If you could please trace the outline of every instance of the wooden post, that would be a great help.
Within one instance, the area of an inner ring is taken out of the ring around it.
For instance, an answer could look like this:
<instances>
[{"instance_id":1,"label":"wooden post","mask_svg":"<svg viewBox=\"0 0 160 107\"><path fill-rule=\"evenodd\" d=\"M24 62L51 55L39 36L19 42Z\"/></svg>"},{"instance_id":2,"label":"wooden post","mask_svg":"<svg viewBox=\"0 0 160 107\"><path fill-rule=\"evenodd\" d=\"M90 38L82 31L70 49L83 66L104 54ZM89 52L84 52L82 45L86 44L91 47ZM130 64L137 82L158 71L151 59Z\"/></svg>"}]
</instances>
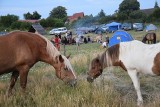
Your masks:
<instances>
[{"instance_id":1,"label":"wooden post","mask_svg":"<svg viewBox=\"0 0 160 107\"><path fill-rule=\"evenodd\" d=\"M65 43L64 46L64 56L66 56L66 52Z\"/></svg>"}]
</instances>

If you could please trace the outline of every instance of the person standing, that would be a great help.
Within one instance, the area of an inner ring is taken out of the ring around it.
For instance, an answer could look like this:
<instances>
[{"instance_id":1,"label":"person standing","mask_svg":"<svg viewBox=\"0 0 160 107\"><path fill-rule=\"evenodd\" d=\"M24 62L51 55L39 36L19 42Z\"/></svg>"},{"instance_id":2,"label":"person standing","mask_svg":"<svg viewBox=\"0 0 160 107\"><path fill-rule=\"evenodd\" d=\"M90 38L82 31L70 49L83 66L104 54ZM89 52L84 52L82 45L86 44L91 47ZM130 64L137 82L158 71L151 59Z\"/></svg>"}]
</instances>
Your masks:
<instances>
[{"instance_id":1,"label":"person standing","mask_svg":"<svg viewBox=\"0 0 160 107\"><path fill-rule=\"evenodd\" d=\"M79 51L80 45L80 38L77 34L76 39L76 43L77 51Z\"/></svg>"},{"instance_id":2,"label":"person standing","mask_svg":"<svg viewBox=\"0 0 160 107\"><path fill-rule=\"evenodd\" d=\"M109 39L107 31L106 33L106 38L105 36L106 42L108 45L109 43Z\"/></svg>"},{"instance_id":3,"label":"person standing","mask_svg":"<svg viewBox=\"0 0 160 107\"><path fill-rule=\"evenodd\" d=\"M55 39L54 40L55 46L58 50L59 52L60 50L60 40L58 36L59 35L55 35Z\"/></svg>"}]
</instances>

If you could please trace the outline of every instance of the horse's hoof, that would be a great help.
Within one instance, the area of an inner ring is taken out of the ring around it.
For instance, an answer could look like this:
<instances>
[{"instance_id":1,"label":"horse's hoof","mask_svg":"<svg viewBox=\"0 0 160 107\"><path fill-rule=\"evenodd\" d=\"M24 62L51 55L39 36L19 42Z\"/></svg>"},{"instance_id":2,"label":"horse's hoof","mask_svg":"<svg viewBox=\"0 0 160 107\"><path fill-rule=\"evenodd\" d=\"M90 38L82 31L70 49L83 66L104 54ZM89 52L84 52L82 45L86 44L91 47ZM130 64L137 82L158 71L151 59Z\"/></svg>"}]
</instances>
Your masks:
<instances>
[{"instance_id":1,"label":"horse's hoof","mask_svg":"<svg viewBox=\"0 0 160 107\"><path fill-rule=\"evenodd\" d=\"M138 107L143 107L143 101L139 101L138 99L137 104Z\"/></svg>"}]
</instances>

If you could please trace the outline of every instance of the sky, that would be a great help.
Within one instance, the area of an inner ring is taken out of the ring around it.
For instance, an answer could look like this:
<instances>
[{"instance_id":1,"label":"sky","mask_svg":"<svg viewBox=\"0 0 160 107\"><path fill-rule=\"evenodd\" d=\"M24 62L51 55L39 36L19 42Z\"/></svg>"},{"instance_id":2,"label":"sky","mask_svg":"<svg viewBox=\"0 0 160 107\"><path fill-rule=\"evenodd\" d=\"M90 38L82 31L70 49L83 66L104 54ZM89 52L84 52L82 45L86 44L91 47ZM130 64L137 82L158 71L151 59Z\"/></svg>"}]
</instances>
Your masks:
<instances>
[{"instance_id":1,"label":"sky","mask_svg":"<svg viewBox=\"0 0 160 107\"><path fill-rule=\"evenodd\" d=\"M62 6L66 8L67 14L69 16L73 15L74 13L83 12L84 12L85 15L91 15L91 13L94 17L96 15L103 9L106 15L110 15L114 13L116 9L117 11L119 7L119 4L124 0L0 0L0 16L4 16L8 14L13 14L19 16L20 19L24 19L23 14L30 12L31 14L35 11L37 11L41 16L41 18L47 18L49 15L50 11L51 11L58 6ZM160 0L138 0L140 4L140 9L142 9L153 8L155 4L155 1L157 1L159 6L160 6Z\"/></svg>"}]
</instances>

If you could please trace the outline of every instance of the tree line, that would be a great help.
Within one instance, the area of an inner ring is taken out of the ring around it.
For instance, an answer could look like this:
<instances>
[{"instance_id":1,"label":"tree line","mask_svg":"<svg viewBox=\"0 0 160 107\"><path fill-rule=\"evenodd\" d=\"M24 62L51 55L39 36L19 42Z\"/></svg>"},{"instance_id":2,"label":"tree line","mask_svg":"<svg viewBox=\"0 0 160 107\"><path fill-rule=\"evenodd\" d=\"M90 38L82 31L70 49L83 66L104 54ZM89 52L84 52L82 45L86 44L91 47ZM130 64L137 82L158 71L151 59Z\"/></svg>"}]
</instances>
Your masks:
<instances>
[{"instance_id":1,"label":"tree line","mask_svg":"<svg viewBox=\"0 0 160 107\"><path fill-rule=\"evenodd\" d=\"M156 0L155 5L153 8L153 13L149 14L146 14L140 10L140 3L136 0L123 0L121 4L119 6L118 10L116 10L114 14L110 15L106 15L104 11L103 10L103 9L99 12L97 16L93 17L92 15L86 16L84 18L73 22L71 26L76 27L79 25L79 26L88 26L96 24L104 24L108 23L112 21L117 21L122 23L124 22L133 23L137 22L146 23L155 23L160 22L160 9ZM86 22L90 22L88 23ZM87 25L85 24L87 23Z\"/></svg>"},{"instance_id":2,"label":"tree line","mask_svg":"<svg viewBox=\"0 0 160 107\"><path fill-rule=\"evenodd\" d=\"M153 13L148 15L148 14L143 13L140 9L140 3L136 0L123 0L121 4L119 6L118 10L115 11L114 14L110 15L106 15L103 9L95 16L91 15L87 15L83 18L80 18L76 21L71 22L73 23L66 23L67 21L67 14L66 10L67 10L65 7L61 6L56 7L51 10L48 17L45 19L41 19L41 15L36 11L35 11L32 13L28 12L23 15L24 17L24 19L35 20L41 20L39 21L42 26L46 28L60 27L64 26L71 27L86 26L90 26L96 24L102 24L107 23L112 21L127 22L133 23L134 22L140 22L145 23L156 22L160 21L160 9L156 0ZM19 20L19 17L15 15L11 15L9 14L5 16L0 16L0 31L2 31L5 29L9 30L10 29L15 29L22 30L29 29L29 28L31 25L31 23L17 21Z\"/></svg>"}]
</instances>

